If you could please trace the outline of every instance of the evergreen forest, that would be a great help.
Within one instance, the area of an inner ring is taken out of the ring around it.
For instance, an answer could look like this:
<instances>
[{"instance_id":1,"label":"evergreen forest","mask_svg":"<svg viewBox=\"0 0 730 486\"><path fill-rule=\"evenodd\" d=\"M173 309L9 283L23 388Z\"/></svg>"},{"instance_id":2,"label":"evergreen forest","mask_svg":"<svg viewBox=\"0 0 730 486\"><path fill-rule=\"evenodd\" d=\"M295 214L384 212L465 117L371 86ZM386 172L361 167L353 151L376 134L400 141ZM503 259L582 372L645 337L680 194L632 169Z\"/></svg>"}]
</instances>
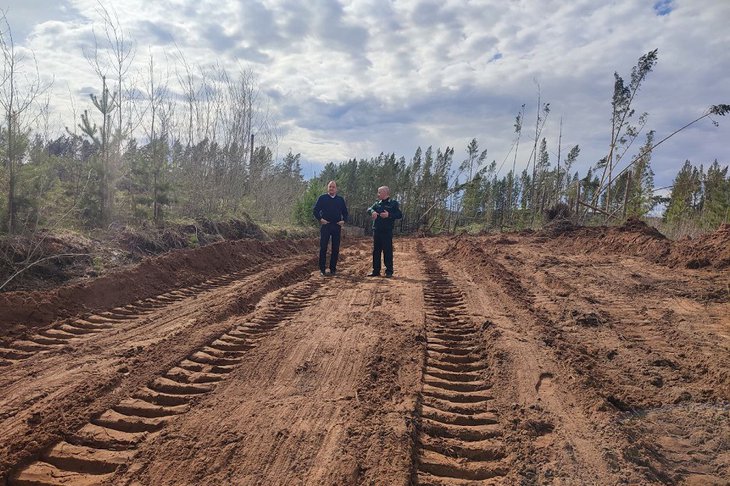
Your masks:
<instances>
[{"instance_id":1,"label":"evergreen forest","mask_svg":"<svg viewBox=\"0 0 730 486\"><path fill-rule=\"evenodd\" d=\"M714 123L730 109L727 104L711 105L705 113L662 138L646 126L647 114L635 114L634 101L658 60L657 49L640 57L628 76L614 75L614 91L610 95L612 112L605 129L611 138L601 161L581 161L581 145L563 147L560 139L550 140L542 134L547 123L556 123L550 104L539 98L531 110L525 103L515 112L513 141L504 160L490 159L490 149L474 139L465 147L418 147L413 154L362 154L343 161L331 161L314 177L305 181L300 153L280 153L276 122L269 116L256 75L244 66L232 72L218 64L191 67L182 55L174 55L174 72L164 72L150 54L145 71L134 76L128 71L133 56L139 55L106 10L105 22L96 41L108 48L85 53L96 74L96 89L68 120L63 133L52 133L49 126L48 90L33 60L15 48L8 22L2 19L2 65L0 69L0 192L0 233L5 234L31 234L43 228L102 229L120 225L153 226L199 218L214 220L251 216L255 221L283 225L314 225L310 210L329 180L336 180L351 209L352 225L367 227L364 210L374 202L377 186L388 185L405 212L398 229L403 232L505 231L535 227L560 215L580 224L617 224L629 218L660 218L668 227L684 233L713 230L730 217L730 182L727 161L685 161L669 188L655 188L651 155L664 141L707 117Z\"/></svg>"}]
</instances>

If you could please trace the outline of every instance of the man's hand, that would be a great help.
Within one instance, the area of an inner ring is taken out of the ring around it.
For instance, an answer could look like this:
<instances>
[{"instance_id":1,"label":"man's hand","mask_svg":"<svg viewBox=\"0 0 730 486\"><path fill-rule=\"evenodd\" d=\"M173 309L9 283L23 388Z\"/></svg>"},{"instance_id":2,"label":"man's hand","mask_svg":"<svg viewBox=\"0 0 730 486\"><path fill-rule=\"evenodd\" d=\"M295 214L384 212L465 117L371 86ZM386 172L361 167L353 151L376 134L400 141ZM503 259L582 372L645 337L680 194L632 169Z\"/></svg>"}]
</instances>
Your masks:
<instances>
[{"instance_id":1,"label":"man's hand","mask_svg":"<svg viewBox=\"0 0 730 486\"><path fill-rule=\"evenodd\" d=\"M378 215L379 214L375 211L373 211L371 215L372 219L375 220L377 219Z\"/></svg>"},{"instance_id":2,"label":"man's hand","mask_svg":"<svg viewBox=\"0 0 730 486\"><path fill-rule=\"evenodd\" d=\"M321 220L320 218L320 222L322 225L327 224L330 222L322 218Z\"/></svg>"},{"instance_id":3,"label":"man's hand","mask_svg":"<svg viewBox=\"0 0 730 486\"><path fill-rule=\"evenodd\" d=\"M344 227L345 222L343 220L339 220L337 224L342 227L343 225Z\"/></svg>"},{"instance_id":4,"label":"man's hand","mask_svg":"<svg viewBox=\"0 0 730 486\"><path fill-rule=\"evenodd\" d=\"M389 216L389 214L387 210L383 211L380 215L384 218L388 218Z\"/></svg>"}]
</instances>

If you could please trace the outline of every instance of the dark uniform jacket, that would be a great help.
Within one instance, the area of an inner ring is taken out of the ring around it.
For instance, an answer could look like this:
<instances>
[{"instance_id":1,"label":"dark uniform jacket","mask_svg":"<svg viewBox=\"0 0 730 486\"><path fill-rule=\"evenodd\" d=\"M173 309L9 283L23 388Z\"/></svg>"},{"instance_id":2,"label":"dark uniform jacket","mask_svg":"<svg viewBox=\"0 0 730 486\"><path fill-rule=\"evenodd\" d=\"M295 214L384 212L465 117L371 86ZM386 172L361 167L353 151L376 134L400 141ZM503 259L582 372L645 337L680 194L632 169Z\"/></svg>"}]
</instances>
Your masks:
<instances>
[{"instance_id":1,"label":"dark uniform jacket","mask_svg":"<svg viewBox=\"0 0 730 486\"><path fill-rule=\"evenodd\" d=\"M388 210L389 216L388 218L383 218L379 217L373 221L373 231L380 233L392 233L394 225L394 220L403 218L399 206L398 201L388 198L377 202L368 209L368 214L372 215L373 212L381 213Z\"/></svg>"},{"instance_id":2,"label":"dark uniform jacket","mask_svg":"<svg viewBox=\"0 0 730 486\"><path fill-rule=\"evenodd\" d=\"M348 212L345 201L341 196L337 195L332 197L328 194L323 194L318 199L313 209L313 215L316 220L325 219L331 224L338 223L339 221L343 221L347 222L348 216Z\"/></svg>"}]
</instances>

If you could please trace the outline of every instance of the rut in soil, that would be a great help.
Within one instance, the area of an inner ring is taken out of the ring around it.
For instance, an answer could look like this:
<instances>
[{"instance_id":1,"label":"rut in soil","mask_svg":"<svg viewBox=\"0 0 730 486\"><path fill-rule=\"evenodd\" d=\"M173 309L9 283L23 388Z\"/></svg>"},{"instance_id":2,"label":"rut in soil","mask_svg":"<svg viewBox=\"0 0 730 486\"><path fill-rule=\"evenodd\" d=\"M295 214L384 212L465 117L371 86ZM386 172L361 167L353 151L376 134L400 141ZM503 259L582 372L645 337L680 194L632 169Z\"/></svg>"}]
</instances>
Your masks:
<instances>
[{"instance_id":1,"label":"rut in soil","mask_svg":"<svg viewBox=\"0 0 730 486\"><path fill-rule=\"evenodd\" d=\"M490 404L494 398L490 395L491 383L484 379L487 363L484 349L480 342L478 328L467 315L463 295L434 260L421 251L425 264L425 272L428 282L424 290L426 309L426 333L427 345L426 364L420 403L420 432L418 437L415 482L422 485L444 485L469 484L503 478L509 471L505 460L506 454L497 414Z\"/></svg>"},{"instance_id":2,"label":"rut in soil","mask_svg":"<svg viewBox=\"0 0 730 486\"><path fill-rule=\"evenodd\" d=\"M280 297L267 308L255 313L251 318L215 338L207 345L192 352L173 367L130 396L92 420L71 436L49 447L38 460L26 465L20 465L10 477L10 485L55 485L60 484L91 485L101 483L111 478L119 466L129 465L140 444L154 436L170 421L190 410L194 398L211 392L241 361L248 351L258 345L260 341L304 308L314 299L318 281L307 281ZM237 274L231 274L196 286L192 292L197 292L225 284L241 276ZM148 305L155 306L157 302L174 302L175 296L163 299L153 299Z\"/></svg>"},{"instance_id":3,"label":"rut in soil","mask_svg":"<svg viewBox=\"0 0 730 486\"><path fill-rule=\"evenodd\" d=\"M39 353L56 351L78 343L100 333L114 329L128 321L135 320L156 310L194 295L221 287L260 271L261 265L209 279L196 285L168 292L149 298L137 301L124 306L114 308L104 312L92 314L79 318L54 323L50 328L42 330L24 339L14 341L6 347L0 347L0 366L11 366L20 362L26 360Z\"/></svg>"}]
</instances>

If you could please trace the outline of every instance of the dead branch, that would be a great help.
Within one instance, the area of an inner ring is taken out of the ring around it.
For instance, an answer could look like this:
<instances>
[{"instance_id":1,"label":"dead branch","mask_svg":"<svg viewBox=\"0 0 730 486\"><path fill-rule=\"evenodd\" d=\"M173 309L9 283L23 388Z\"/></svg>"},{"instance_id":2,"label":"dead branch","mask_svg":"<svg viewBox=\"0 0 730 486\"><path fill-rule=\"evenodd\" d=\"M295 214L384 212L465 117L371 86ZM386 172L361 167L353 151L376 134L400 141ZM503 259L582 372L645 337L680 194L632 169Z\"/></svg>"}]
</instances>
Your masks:
<instances>
[{"instance_id":1,"label":"dead branch","mask_svg":"<svg viewBox=\"0 0 730 486\"><path fill-rule=\"evenodd\" d=\"M60 254L54 255L37 260L30 264L25 266L17 271L0 286L0 291L10 282L16 277L20 274L32 267L44 261L56 258L68 257L85 256L90 256L90 253L69 253L67 254Z\"/></svg>"}]
</instances>

